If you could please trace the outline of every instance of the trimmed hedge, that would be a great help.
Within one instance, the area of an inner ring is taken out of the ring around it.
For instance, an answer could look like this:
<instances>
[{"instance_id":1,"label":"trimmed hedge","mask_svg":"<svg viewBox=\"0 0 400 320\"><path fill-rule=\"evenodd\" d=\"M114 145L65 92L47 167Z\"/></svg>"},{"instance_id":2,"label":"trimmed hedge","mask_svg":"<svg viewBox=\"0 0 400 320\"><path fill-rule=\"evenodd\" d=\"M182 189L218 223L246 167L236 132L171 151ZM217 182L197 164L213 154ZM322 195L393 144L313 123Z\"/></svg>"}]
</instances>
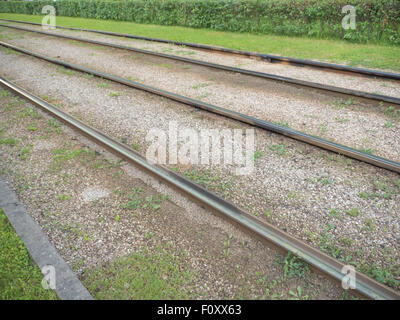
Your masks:
<instances>
[{"instance_id":1,"label":"trimmed hedge","mask_svg":"<svg viewBox=\"0 0 400 320\"><path fill-rule=\"evenodd\" d=\"M345 39L350 41L400 44L400 0L394 0L138 0L114 1L63 0L58 1L6 2L0 1L0 12L10 13L41 14L41 8L48 3L56 7L57 15L63 16L130 21L140 23L164 25L174 25L227 31L314 37L336 39ZM356 30L344 30L340 24L344 16L341 12L342 7L349 4L354 5L356 9Z\"/></svg>"}]
</instances>

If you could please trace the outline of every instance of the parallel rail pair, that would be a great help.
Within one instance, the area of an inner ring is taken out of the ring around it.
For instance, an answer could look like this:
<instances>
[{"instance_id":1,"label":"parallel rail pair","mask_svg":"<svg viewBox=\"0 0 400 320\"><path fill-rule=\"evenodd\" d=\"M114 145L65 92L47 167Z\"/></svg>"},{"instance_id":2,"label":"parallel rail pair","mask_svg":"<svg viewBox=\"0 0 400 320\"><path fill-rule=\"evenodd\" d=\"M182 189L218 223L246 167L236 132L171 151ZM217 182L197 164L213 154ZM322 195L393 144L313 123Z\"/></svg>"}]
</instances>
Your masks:
<instances>
[{"instance_id":1,"label":"parallel rail pair","mask_svg":"<svg viewBox=\"0 0 400 320\"><path fill-rule=\"evenodd\" d=\"M289 64L300 66L304 66L321 69L328 71L349 73L366 76L388 79L400 80L400 74L356 67L352 67L329 63L320 62L311 60L299 59L267 54L233 49L209 45L185 42L154 38L129 34L111 32L107 31L63 26L55 26L60 29L64 29L89 32L121 37L136 39L155 42L171 44L190 47L200 49L217 52L222 52L239 55L250 57L256 57L271 62ZM41 24L32 22L7 19L0 19L1 20L16 23L35 25L41 26Z\"/></svg>"},{"instance_id":2,"label":"parallel rail pair","mask_svg":"<svg viewBox=\"0 0 400 320\"><path fill-rule=\"evenodd\" d=\"M162 53L112 43L77 37L38 30L4 24L0 24L0 27L5 27L28 32L32 32L49 36L77 41L125 50L137 53L145 54L173 60L202 66L205 67L252 76L296 86L304 87L308 89L315 89L322 92L353 98L359 99L371 102L382 102L388 104L394 104L400 106L400 98L366 92L333 86L282 76L256 71L219 64Z\"/></svg>"},{"instance_id":3,"label":"parallel rail pair","mask_svg":"<svg viewBox=\"0 0 400 320\"><path fill-rule=\"evenodd\" d=\"M151 165L139 154L125 145L116 141L97 130L72 117L32 94L5 79L0 77L0 84L10 90L26 99L104 147L162 180L197 201L205 205L240 227L266 241L275 245L279 248L293 253L315 268L337 281L341 282L344 276L342 272L343 264L335 259L291 236L279 229L241 210L231 203L175 173L163 167ZM138 83L130 80L38 54L0 41L0 45L62 66L91 74L158 95L237 120L268 130L335 152L384 168L400 173L400 164L387 159L378 157L344 146L340 145L287 128L226 109L208 104L186 97ZM356 288L354 292L364 297L375 299L400 299L400 295L395 291L356 271Z\"/></svg>"},{"instance_id":4,"label":"parallel rail pair","mask_svg":"<svg viewBox=\"0 0 400 320\"><path fill-rule=\"evenodd\" d=\"M137 166L171 186L177 189L192 199L200 203L246 231L262 240L287 252L291 252L309 264L316 270L342 284L345 275L342 271L345 265L337 260L316 249L275 227L241 210L231 203L221 198L215 194L201 187L172 171L160 166L150 164L140 154L123 144L67 114L52 105L0 76L0 85L20 96L49 114L63 122L75 130L88 137L94 142L104 147L118 156ZM356 270L355 275L355 288L352 292L363 297L371 299L385 299L396 300L400 299L400 295L389 287L385 286L361 273Z\"/></svg>"},{"instance_id":5,"label":"parallel rail pair","mask_svg":"<svg viewBox=\"0 0 400 320\"><path fill-rule=\"evenodd\" d=\"M259 128L277 133L318 147L330 151L371 164L378 167L390 170L395 172L400 173L400 163L381 157L377 156L343 145L289 128L270 122L228 109L210 104L194 99L164 90L153 87L114 75L71 63L58 59L50 57L0 41L0 45L13 50L68 68L90 74L141 90L177 101L193 107L202 109L225 117L243 122Z\"/></svg>"}]
</instances>

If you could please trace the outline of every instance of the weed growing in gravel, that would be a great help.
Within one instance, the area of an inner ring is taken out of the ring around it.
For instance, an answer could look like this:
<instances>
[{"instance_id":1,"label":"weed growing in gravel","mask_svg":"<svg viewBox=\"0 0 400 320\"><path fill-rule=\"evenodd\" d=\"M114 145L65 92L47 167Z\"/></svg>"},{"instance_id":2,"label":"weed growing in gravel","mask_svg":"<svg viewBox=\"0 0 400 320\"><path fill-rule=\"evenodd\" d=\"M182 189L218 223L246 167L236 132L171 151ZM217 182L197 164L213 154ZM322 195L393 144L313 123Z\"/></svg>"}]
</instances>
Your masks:
<instances>
[{"instance_id":1,"label":"weed growing in gravel","mask_svg":"<svg viewBox=\"0 0 400 320\"><path fill-rule=\"evenodd\" d=\"M279 265L283 266L283 280L286 279L295 277L299 277L303 278L308 274L310 273L310 269L307 263L301 260L301 259L289 252L286 256L287 257L283 258L279 255L276 256L276 264Z\"/></svg>"},{"instance_id":2,"label":"weed growing in gravel","mask_svg":"<svg viewBox=\"0 0 400 320\"><path fill-rule=\"evenodd\" d=\"M211 83L200 83L192 87L194 89L203 88L211 85Z\"/></svg>"},{"instance_id":3,"label":"weed growing in gravel","mask_svg":"<svg viewBox=\"0 0 400 320\"><path fill-rule=\"evenodd\" d=\"M144 191L142 187L137 187L139 188L134 188L131 190L132 192L129 196L130 200L131 199L127 204L123 205L121 205L122 208L127 209L137 209L141 203L142 201L142 197L140 196Z\"/></svg>"},{"instance_id":4,"label":"weed growing in gravel","mask_svg":"<svg viewBox=\"0 0 400 320\"><path fill-rule=\"evenodd\" d=\"M352 160L344 156L340 155L329 155L329 154L326 156L328 161L334 161L346 167L348 167L351 169L352 164Z\"/></svg>"},{"instance_id":5,"label":"weed growing in gravel","mask_svg":"<svg viewBox=\"0 0 400 320\"><path fill-rule=\"evenodd\" d=\"M184 177L188 178L196 183L214 191L221 192L230 191L233 187L233 181L236 179L233 177L228 181L223 181L219 175L213 176L210 172L206 171L205 172L201 172L194 170L189 170L183 173Z\"/></svg>"},{"instance_id":6,"label":"weed growing in gravel","mask_svg":"<svg viewBox=\"0 0 400 320\"><path fill-rule=\"evenodd\" d=\"M349 121L349 119L342 118L336 117L335 116L335 121L339 122L340 123L345 123Z\"/></svg>"},{"instance_id":7,"label":"weed growing in gravel","mask_svg":"<svg viewBox=\"0 0 400 320\"><path fill-rule=\"evenodd\" d=\"M365 199L369 199L370 198L368 194L365 192L361 192L358 194L361 198Z\"/></svg>"},{"instance_id":8,"label":"weed growing in gravel","mask_svg":"<svg viewBox=\"0 0 400 320\"><path fill-rule=\"evenodd\" d=\"M27 128L28 130L33 132L37 130L38 129L37 124L37 122L35 122L30 124L27 126Z\"/></svg>"},{"instance_id":9,"label":"weed growing in gravel","mask_svg":"<svg viewBox=\"0 0 400 320\"><path fill-rule=\"evenodd\" d=\"M325 124L321 124L319 127L319 128L321 132L321 133L325 133L327 130L327 126Z\"/></svg>"},{"instance_id":10,"label":"weed growing in gravel","mask_svg":"<svg viewBox=\"0 0 400 320\"><path fill-rule=\"evenodd\" d=\"M20 151L19 156L21 160L26 160L28 155L30 154L30 148L24 148Z\"/></svg>"},{"instance_id":11,"label":"weed growing in gravel","mask_svg":"<svg viewBox=\"0 0 400 320\"><path fill-rule=\"evenodd\" d=\"M223 243L223 248L224 246L223 253L223 257L226 258L230 255L230 252L231 240L233 236L232 234L229 234L227 238Z\"/></svg>"},{"instance_id":12,"label":"weed growing in gravel","mask_svg":"<svg viewBox=\"0 0 400 320\"><path fill-rule=\"evenodd\" d=\"M175 52L173 53L184 55L194 55L197 53L193 51L181 50L175 50Z\"/></svg>"},{"instance_id":13,"label":"weed growing in gravel","mask_svg":"<svg viewBox=\"0 0 400 320\"><path fill-rule=\"evenodd\" d=\"M374 154L375 150L374 150L370 148L360 148L359 150L368 154L372 154L370 155Z\"/></svg>"},{"instance_id":14,"label":"weed growing in gravel","mask_svg":"<svg viewBox=\"0 0 400 320\"><path fill-rule=\"evenodd\" d=\"M104 82L97 85L97 86L101 88L109 88L110 87L109 83Z\"/></svg>"},{"instance_id":15,"label":"weed growing in gravel","mask_svg":"<svg viewBox=\"0 0 400 320\"><path fill-rule=\"evenodd\" d=\"M271 216L272 212L271 210L266 209L264 212L264 216L265 218L269 218Z\"/></svg>"},{"instance_id":16,"label":"weed growing in gravel","mask_svg":"<svg viewBox=\"0 0 400 320\"><path fill-rule=\"evenodd\" d=\"M345 209L345 213L350 216L352 217L356 217L360 214L360 210L357 208L352 208L354 209L346 210Z\"/></svg>"},{"instance_id":17,"label":"weed growing in gravel","mask_svg":"<svg viewBox=\"0 0 400 320\"><path fill-rule=\"evenodd\" d=\"M157 211L161 208L161 204L168 199L168 196L159 194L154 195L150 195L146 197L142 196L144 190L140 187L131 189L132 192L129 194L130 202L121 205L121 208L126 209L134 210L140 208L144 209L149 208L153 210L153 211Z\"/></svg>"},{"instance_id":18,"label":"weed growing in gravel","mask_svg":"<svg viewBox=\"0 0 400 320\"><path fill-rule=\"evenodd\" d=\"M131 148L136 151L139 151L140 147L140 144L137 142L131 144Z\"/></svg>"},{"instance_id":19,"label":"weed growing in gravel","mask_svg":"<svg viewBox=\"0 0 400 320\"><path fill-rule=\"evenodd\" d=\"M121 93L119 92L110 92L109 95L111 97L117 97L121 95Z\"/></svg>"},{"instance_id":20,"label":"weed growing in gravel","mask_svg":"<svg viewBox=\"0 0 400 320\"><path fill-rule=\"evenodd\" d=\"M158 66L163 67L170 69L174 68L172 67L173 66L167 63L163 63L159 64L155 64Z\"/></svg>"},{"instance_id":21,"label":"weed growing in gravel","mask_svg":"<svg viewBox=\"0 0 400 320\"><path fill-rule=\"evenodd\" d=\"M61 194L57 196L58 199L62 201L65 201L70 199L72 197L70 196L65 194Z\"/></svg>"},{"instance_id":22,"label":"weed growing in gravel","mask_svg":"<svg viewBox=\"0 0 400 320\"><path fill-rule=\"evenodd\" d=\"M333 184L334 181L331 177L330 179L328 174L324 174L319 178L318 177L317 182L321 183L324 186L331 184Z\"/></svg>"},{"instance_id":23,"label":"weed growing in gravel","mask_svg":"<svg viewBox=\"0 0 400 320\"><path fill-rule=\"evenodd\" d=\"M253 156L254 161L255 161L264 155L264 152L260 151L261 150L256 150Z\"/></svg>"},{"instance_id":24,"label":"weed growing in gravel","mask_svg":"<svg viewBox=\"0 0 400 320\"><path fill-rule=\"evenodd\" d=\"M302 290L301 286L297 286L296 291L296 292L289 290L288 294L291 296L290 299L291 300L305 300L309 299L309 296L307 295L303 295L303 288Z\"/></svg>"},{"instance_id":25,"label":"weed growing in gravel","mask_svg":"<svg viewBox=\"0 0 400 320\"><path fill-rule=\"evenodd\" d=\"M373 222L373 219L369 218L367 218L367 220L366 218L364 222L365 226L361 229L364 230L366 230L372 232L375 230L375 226Z\"/></svg>"},{"instance_id":26,"label":"weed growing in gravel","mask_svg":"<svg viewBox=\"0 0 400 320\"><path fill-rule=\"evenodd\" d=\"M56 71L62 74L69 75L75 75L76 73L75 71L62 67L58 66L57 68L56 66Z\"/></svg>"},{"instance_id":27,"label":"weed growing in gravel","mask_svg":"<svg viewBox=\"0 0 400 320\"><path fill-rule=\"evenodd\" d=\"M10 146L14 146L18 144L19 142L19 140L12 138L3 138L5 139L0 138L0 145L4 144Z\"/></svg>"},{"instance_id":28,"label":"weed growing in gravel","mask_svg":"<svg viewBox=\"0 0 400 320\"><path fill-rule=\"evenodd\" d=\"M390 117L400 121L400 110L395 108L394 106L389 106L386 110L385 108L384 114Z\"/></svg>"},{"instance_id":29,"label":"weed growing in gravel","mask_svg":"<svg viewBox=\"0 0 400 320\"><path fill-rule=\"evenodd\" d=\"M168 196L156 194L155 196L151 195L145 198L145 201L143 205L142 204L142 208L148 208L148 207L155 211L159 210L163 201L165 201L168 197Z\"/></svg>"},{"instance_id":30,"label":"weed growing in gravel","mask_svg":"<svg viewBox=\"0 0 400 320\"><path fill-rule=\"evenodd\" d=\"M88 163L94 160L97 155L95 151L91 150L88 148L78 148L70 150L64 148L61 149L56 149L52 150L53 156L53 162L50 167L51 170L56 171L61 169L63 164L73 159L78 159L83 164Z\"/></svg>"},{"instance_id":31,"label":"weed growing in gravel","mask_svg":"<svg viewBox=\"0 0 400 320\"><path fill-rule=\"evenodd\" d=\"M121 159L117 159L114 163L114 161L110 159L98 159L100 160L93 161L90 165L91 168L98 169L118 168L122 166L123 165L123 161ZM101 153L97 153L95 150L94 155L95 156L101 155L99 154ZM117 175L120 176L122 175Z\"/></svg>"},{"instance_id":32,"label":"weed growing in gravel","mask_svg":"<svg viewBox=\"0 0 400 320\"><path fill-rule=\"evenodd\" d=\"M36 119L40 119L42 117L38 111L32 108L26 108L24 111L19 113L19 117L22 118L31 117L29 118Z\"/></svg>"},{"instance_id":33,"label":"weed growing in gravel","mask_svg":"<svg viewBox=\"0 0 400 320\"><path fill-rule=\"evenodd\" d=\"M154 233L152 232L146 232L145 234L145 238L146 240L150 240L154 235Z\"/></svg>"},{"instance_id":34,"label":"weed growing in gravel","mask_svg":"<svg viewBox=\"0 0 400 320\"><path fill-rule=\"evenodd\" d=\"M351 238L345 238L345 237L338 240L344 245L348 247L350 247L352 245L353 241Z\"/></svg>"},{"instance_id":35,"label":"weed growing in gravel","mask_svg":"<svg viewBox=\"0 0 400 320\"><path fill-rule=\"evenodd\" d=\"M3 106L5 111L9 111L13 109L12 108L15 106L15 102L11 101L11 102L4 106Z\"/></svg>"},{"instance_id":36,"label":"weed growing in gravel","mask_svg":"<svg viewBox=\"0 0 400 320\"><path fill-rule=\"evenodd\" d=\"M83 149L75 149L71 150L61 149L54 149L56 150L52 150L53 156L54 154L53 159L55 162L69 160L74 158L80 155L83 151Z\"/></svg>"},{"instance_id":37,"label":"weed growing in gravel","mask_svg":"<svg viewBox=\"0 0 400 320\"><path fill-rule=\"evenodd\" d=\"M203 94L197 97L195 98L199 100L200 100L205 98L211 95L211 94L206 92L206 93Z\"/></svg>"},{"instance_id":38,"label":"weed growing in gravel","mask_svg":"<svg viewBox=\"0 0 400 320\"><path fill-rule=\"evenodd\" d=\"M61 133L61 129L60 126L61 126L55 119L51 118L50 118L48 123L50 127L54 128L54 129L49 131L52 132L54 130L55 130L56 133L59 134Z\"/></svg>"},{"instance_id":39,"label":"weed growing in gravel","mask_svg":"<svg viewBox=\"0 0 400 320\"><path fill-rule=\"evenodd\" d=\"M96 299L187 299L192 297L192 291L194 274L184 262L184 258L179 254L161 246L159 246L150 252L146 247L134 253L92 270L85 271L82 278L85 285Z\"/></svg>"},{"instance_id":40,"label":"weed growing in gravel","mask_svg":"<svg viewBox=\"0 0 400 320\"><path fill-rule=\"evenodd\" d=\"M280 126L281 126L285 127L290 128L290 126L288 122L280 121L278 122L272 122L274 123Z\"/></svg>"},{"instance_id":41,"label":"weed growing in gravel","mask_svg":"<svg viewBox=\"0 0 400 320\"><path fill-rule=\"evenodd\" d=\"M1 93L1 97L6 97L10 96L10 92L6 90L2 90Z\"/></svg>"},{"instance_id":42,"label":"weed growing in gravel","mask_svg":"<svg viewBox=\"0 0 400 320\"><path fill-rule=\"evenodd\" d=\"M357 102L351 98L347 100L336 100L330 103L334 106L332 107L337 110L347 107L348 107L355 104Z\"/></svg>"},{"instance_id":43,"label":"weed growing in gravel","mask_svg":"<svg viewBox=\"0 0 400 320\"><path fill-rule=\"evenodd\" d=\"M255 274L257 277L257 283L262 284L260 285L265 286L267 283L267 277L266 275L262 275L262 273L260 272L256 272Z\"/></svg>"},{"instance_id":44,"label":"weed growing in gravel","mask_svg":"<svg viewBox=\"0 0 400 320\"><path fill-rule=\"evenodd\" d=\"M396 181L393 181L393 185L389 187L389 182L383 180L373 179L372 183L376 192L371 194L371 195L381 197L385 199L390 199L394 195L398 193L400 188L399 183L400 179L396 184Z\"/></svg>"},{"instance_id":45,"label":"weed growing in gravel","mask_svg":"<svg viewBox=\"0 0 400 320\"><path fill-rule=\"evenodd\" d=\"M397 274L397 276L399 275L398 271L394 272L388 268L382 268L374 264L370 265L364 264L359 267L360 271L382 283L395 288L399 288L400 286L400 282L393 276L393 273Z\"/></svg>"},{"instance_id":46,"label":"weed growing in gravel","mask_svg":"<svg viewBox=\"0 0 400 320\"><path fill-rule=\"evenodd\" d=\"M118 171L117 173L113 173L112 176L114 178L120 178L124 173L124 171L122 170L118 170Z\"/></svg>"},{"instance_id":47,"label":"weed growing in gravel","mask_svg":"<svg viewBox=\"0 0 400 320\"><path fill-rule=\"evenodd\" d=\"M21 53L17 51L7 48L7 54L21 55Z\"/></svg>"},{"instance_id":48,"label":"weed growing in gravel","mask_svg":"<svg viewBox=\"0 0 400 320\"><path fill-rule=\"evenodd\" d=\"M332 235L327 232L329 231L325 230L319 235L318 239L319 243L318 244L320 249L335 258L340 258L341 256L342 249L336 246L332 240Z\"/></svg>"},{"instance_id":49,"label":"weed growing in gravel","mask_svg":"<svg viewBox=\"0 0 400 320\"><path fill-rule=\"evenodd\" d=\"M285 145L275 144L273 144L268 146L268 148L276 154L280 156L286 156L287 152L286 147Z\"/></svg>"}]
</instances>

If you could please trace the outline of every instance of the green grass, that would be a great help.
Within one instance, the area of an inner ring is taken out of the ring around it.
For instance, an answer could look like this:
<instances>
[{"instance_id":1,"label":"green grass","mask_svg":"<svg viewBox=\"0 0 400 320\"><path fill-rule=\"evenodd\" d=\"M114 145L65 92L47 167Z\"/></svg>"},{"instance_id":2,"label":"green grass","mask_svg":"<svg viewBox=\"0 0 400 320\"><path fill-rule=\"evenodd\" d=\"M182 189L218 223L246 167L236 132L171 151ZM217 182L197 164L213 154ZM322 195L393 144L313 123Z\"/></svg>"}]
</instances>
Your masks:
<instances>
[{"instance_id":1,"label":"green grass","mask_svg":"<svg viewBox=\"0 0 400 320\"><path fill-rule=\"evenodd\" d=\"M62 67L58 67L56 68L57 72L58 72L62 74L69 75L75 75L76 73L75 71ZM46 100L48 99L43 99Z\"/></svg>"},{"instance_id":2,"label":"green grass","mask_svg":"<svg viewBox=\"0 0 400 320\"><path fill-rule=\"evenodd\" d=\"M360 214L360 210L357 208L352 208L354 209L347 210L344 212L348 215L352 217L356 217Z\"/></svg>"},{"instance_id":3,"label":"green grass","mask_svg":"<svg viewBox=\"0 0 400 320\"><path fill-rule=\"evenodd\" d=\"M4 144L10 146L14 146L18 144L19 142L19 140L12 138L6 138L4 139L0 138L0 145Z\"/></svg>"},{"instance_id":4,"label":"green grass","mask_svg":"<svg viewBox=\"0 0 400 320\"><path fill-rule=\"evenodd\" d=\"M345 63L353 66L358 65L371 68L390 69L400 71L400 47L366 44L357 44L336 40L325 40L283 36L263 35L214 31L206 29L197 29L184 27L164 26L115 21L65 17L57 17L57 24L64 26L78 27L139 35L172 40L206 44L257 52L274 54L298 58L315 59L337 63ZM40 23L43 16L1 13L0 18L5 18Z\"/></svg>"},{"instance_id":5,"label":"green grass","mask_svg":"<svg viewBox=\"0 0 400 320\"><path fill-rule=\"evenodd\" d=\"M144 299L148 300L171 299L185 299L192 298L186 289L191 288L193 281L193 273L189 269L185 267L180 257L176 256L164 248L158 247L153 254L145 249L132 254L128 257L120 258L110 264L99 267L94 270L87 270L83 276L83 282L93 296L97 299L133 299L140 300Z\"/></svg>"},{"instance_id":6,"label":"green grass","mask_svg":"<svg viewBox=\"0 0 400 320\"><path fill-rule=\"evenodd\" d=\"M270 144L268 148L276 154L280 156L285 156L287 153L286 147L285 145L275 144Z\"/></svg>"},{"instance_id":7,"label":"green grass","mask_svg":"<svg viewBox=\"0 0 400 320\"><path fill-rule=\"evenodd\" d=\"M111 97L117 97L121 95L121 93L119 92L110 92L109 95Z\"/></svg>"},{"instance_id":8,"label":"green grass","mask_svg":"<svg viewBox=\"0 0 400 320\"><path fill-rule=\"evenodd\" d=\"M307 263L302 260L296 256L289 252L284 258L278 255L276 257L276 264L278 265L282 265L284 273L283 277L284 279L296 277L304 278L305 277L310 273L310 269Z\"/></svg>"},{"instance_id":9,"label":"green grass","mask_svg":"<svg viewBox=\"0 0 400 320\"><path fill-rule=\"evenodd\" d=\"M30 257L23 243L18 236L9 222L2 209L0 207L0 296L0 300L53 300L57 298L54 292L50 290L46 290L42 288L41 283L43 276L38 267Z\"/></svg>"}]
</instances>

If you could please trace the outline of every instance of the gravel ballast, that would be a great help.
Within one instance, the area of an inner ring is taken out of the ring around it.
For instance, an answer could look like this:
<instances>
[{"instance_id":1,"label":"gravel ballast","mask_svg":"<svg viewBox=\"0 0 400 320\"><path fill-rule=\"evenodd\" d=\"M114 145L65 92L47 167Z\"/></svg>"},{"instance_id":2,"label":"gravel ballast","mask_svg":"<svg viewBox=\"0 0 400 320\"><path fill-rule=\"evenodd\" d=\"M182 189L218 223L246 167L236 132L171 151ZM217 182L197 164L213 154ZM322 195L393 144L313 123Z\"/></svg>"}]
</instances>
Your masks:
<instances>
[{"instance_id":1,"label":"gravel ballast","mask_svg":"<svg viewBox=\"0 0 400 320\"><path fill-rule=\"evenodd\" d=\"M305 269L293 276L284 272L283 265L277 262L280 253L255 240L232 226L136 168L123 162L68 128L61 125L22 100L1 91L0 104L0 125L2 142L0 146L0 172L10 187L14 189L32 217L40 226L60 254L78 276L83 277L92 269L145 248L151 252L161 247L179 257L183 266L193 272L194 282L178 290L188 298L213 299L282 299L293 298L291 292L296 292L296 298L337 299L350 296L323 277ZM140 197L142 204L157 200L158 207L139 206L135 209L126 206L134 199L133 195ZM98 287L92 294L96 297ZM167 280L169 275L163 275ZM299 296L299 286L302 290Z\"/></svg>"},{"instance_id":2,"label":"gravel ballast","mask_svg":"<svg viewBox=\"0 0 400 320\"><path fill-rule=\"evenodd\" d=\"M342 99L301 88L297 88L248 76L204 68L138 54L134 54L119 50L76 42L12 30L3 33L12 37L6 41L43 54L86 66L190 97L269 121L289 126L294 129L396 161L400 161L400 125L398 115L387 106L366 105L349 99ZM324 78L329 78L330 73L326 73L324 77L315 78L315 82L320 82ZM362 83L375 80L367 78L356 78ZM352 89L364 89L354 83ZM346 76L334 74L339 79L346 79ZM269 64L257 61L261 67ZM390 86L399 84L388 81ZM15 39L12 35L19 35Z\"/></svg>"},{"instance_id":3,"label":"gravel ballast","mask_svg":"<svg viewBox=\"0 0 400 320\"><path fill-rule=\"evenodd\" d=\"M252 214L264 218L275 225L338 258L352 263L368 274L378 276L386 283L395 286L399 278L399 198L400 180L397 174L315 148L272 133L257 129L255 141L257 156L255 173L247 176L234 176L235 168L229 165L212 166L184 165L171 166L181 173L217 192ZM75 73L69 74L52 65L24 55L11 55L1 51L1 74L12 79L18 74L17 83L38 95L46 98L65 110L110 135L136 148L145 156L149 143L145 137L151 129L158 128L167 132L171 121L177 121L179 128L205 129L251 128L243 124L201 111L126 87Z\"/></svg>"}]
</instances>

